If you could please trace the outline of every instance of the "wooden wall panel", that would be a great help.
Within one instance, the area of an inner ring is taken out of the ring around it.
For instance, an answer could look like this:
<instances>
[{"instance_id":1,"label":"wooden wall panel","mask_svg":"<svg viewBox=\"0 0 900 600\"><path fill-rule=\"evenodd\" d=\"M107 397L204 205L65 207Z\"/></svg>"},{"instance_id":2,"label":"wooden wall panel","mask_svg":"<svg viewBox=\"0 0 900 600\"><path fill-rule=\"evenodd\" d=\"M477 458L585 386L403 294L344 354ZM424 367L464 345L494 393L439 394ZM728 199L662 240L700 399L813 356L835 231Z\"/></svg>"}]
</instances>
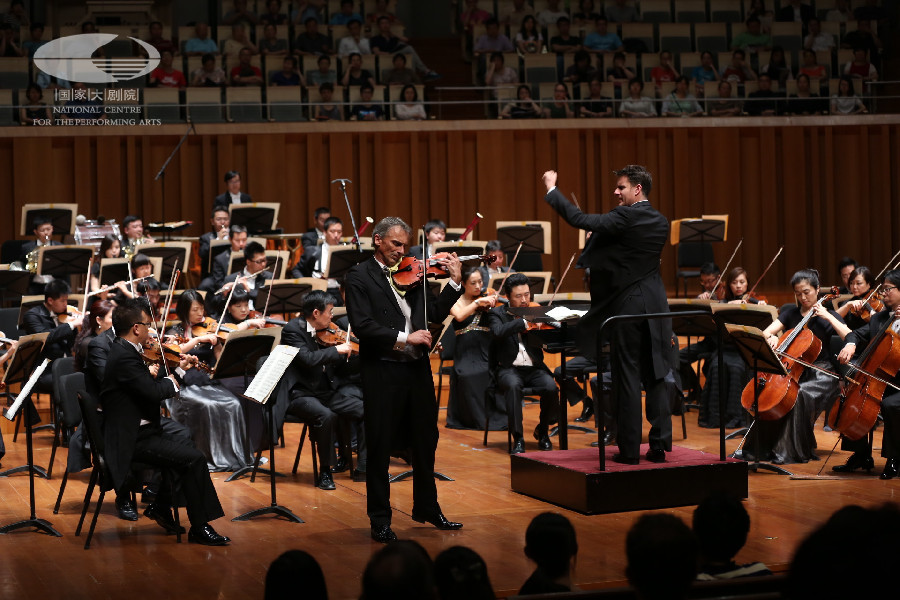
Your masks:
<instances>
[{"instance_id":1,"label":"wooden wall panel","mask_svg":"<svg viewBox=\"0 0 900 600\"><path fill-rule=\"evenodd\" d=\"M582 207L593 213L614 207L612 170L630 163L646 164L655 175L651 201L670 219L696 217L704 213L729 213L729 240L715 248L717 262L724 263L742 236L745 244L734 263L746 267L754 281L781 243L786 251L761 288L782 289L795 269L810 266L819 268L826 283L836 280L836 262L847 253L877 270L900 245L900 123L843 125L834 121L785 126L752 126L742 120L710 127L607 126L592 128L486 122L478 127L425 123L417 130L400 125L356 131L350 128L272 129L265 131L207 127L189 136L166 173L166 218L195 221L185 235L198 235L206 229L213 197L224 190L223 173L231 168L241 171L245 190L258 201L281 201L280 225L289 233L308 229L313 208L327 203L351 227L342 194L332 178L349 178L348 194L359 225L365 216L399 215L416 228L433 216L445 219L451 227L466 227L478 210L486 216L474 233L478 239L494 238L496 220L550 220L553 225L553 250L544 267L559 274L577 245L577 235L546 206L540 176L548 167L560 170L561 191L576 194ZM140 136L102 132L48 132L39 136L11 135L0 140L0 160L11 167L0 185L0 239L16 238L21 205L32 202L77 200L84 215L121 218L130 213L142 214L146 221L162 219L162 186L152 179L184 133L170 129ZM674 250L668 246L663 257L663 274L669 286L674 286ZM580 289L580 276L572 274L563 289Z\"/></svg>"}]
</instances>

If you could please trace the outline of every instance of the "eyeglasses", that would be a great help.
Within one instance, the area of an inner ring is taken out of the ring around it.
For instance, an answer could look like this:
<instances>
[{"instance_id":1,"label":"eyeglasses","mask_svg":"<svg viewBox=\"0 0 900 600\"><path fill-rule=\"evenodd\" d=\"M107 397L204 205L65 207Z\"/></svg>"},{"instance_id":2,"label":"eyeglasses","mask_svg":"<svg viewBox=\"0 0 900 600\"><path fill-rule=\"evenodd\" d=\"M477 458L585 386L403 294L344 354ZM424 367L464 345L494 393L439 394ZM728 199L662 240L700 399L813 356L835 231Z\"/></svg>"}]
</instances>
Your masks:
<instances>
[{"instance_id":1,"label":"eyeglasses","mask_svg":"<svg viewBox=\"0 0 900 600\"><path fill-rule=\"evenodd\" d=\"M885 295L891 291L894 290L898 289L897 286L883 286L880 291L881 295Z\"/></svg>"},{"instance_id":2,"label":"eyeglasses","mask_svg":"<svg viewBox=\"0 0 900 600\"><path fill-rule=\"evenodd\" d=\"M251 262L255 264L263 264L267 262L267 260L266 258L262 258L260 259L252 260L248 261Z\"/></svg>"},{"instance_id":3,"label":"eyeglasses","mask_svg":"<svg viewBox=\"0 0 900 600\"><path fill-rule=\"evenodd\" d=\"M149 328L152 324L153 326L153 322L135 322L134 325L142 325Z\"/></svg>"}]
</instances>

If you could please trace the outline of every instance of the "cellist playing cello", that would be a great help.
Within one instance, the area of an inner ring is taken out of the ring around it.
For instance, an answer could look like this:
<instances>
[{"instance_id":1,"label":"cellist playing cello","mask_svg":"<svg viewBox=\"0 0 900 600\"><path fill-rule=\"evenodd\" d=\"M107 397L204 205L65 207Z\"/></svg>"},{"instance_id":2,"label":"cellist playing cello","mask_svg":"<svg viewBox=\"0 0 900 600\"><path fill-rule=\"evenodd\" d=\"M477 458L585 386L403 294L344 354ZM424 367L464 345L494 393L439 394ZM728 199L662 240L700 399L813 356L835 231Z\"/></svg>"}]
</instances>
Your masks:
<instances>
[{"instance_id":1,"label":"cellist playing cello","mask_svg":"<svg viewBox=\"0 0 900 600\"><path fill-rule=\"evenodd\" d=\"M837 357L840 363L849 364L852 358L861 354L870 343L876 343L882 339L881 333L896 338L900 325L900 270L890 270L884 276L880 293L886 309L873 315L867 324L849 334L845 339L846 344ZM900 472L900 392L894 387L886 386L881 403L881 411L884 421L884 429L882 445L882 456L887 459L880 478L885 480L897 477ZM854 451L845 464L832 467L835 472L851 472L857 469L871 470L874 466L871 447L868 442L868 436L864 435L857 440L842 439L842 449ZM900 375L894 373L893 377L886 379L891 384L900 387ZM897 345L897 339L892 344Z\"/></svg>"}]
</instances>

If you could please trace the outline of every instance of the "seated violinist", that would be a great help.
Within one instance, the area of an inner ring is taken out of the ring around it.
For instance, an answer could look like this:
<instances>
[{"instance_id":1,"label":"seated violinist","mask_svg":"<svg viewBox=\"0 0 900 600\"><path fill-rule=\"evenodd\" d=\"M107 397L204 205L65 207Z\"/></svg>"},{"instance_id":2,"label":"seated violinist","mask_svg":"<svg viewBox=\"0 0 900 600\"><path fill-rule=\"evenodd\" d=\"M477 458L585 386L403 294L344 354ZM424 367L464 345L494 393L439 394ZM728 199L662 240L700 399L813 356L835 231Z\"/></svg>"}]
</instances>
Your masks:
<instances>
[{"instance_id":1,"label":"seated violinist","mask_svg":"<svg viewBox=\"0 0 900 600\"><path fill-rule=\"evenodd\" d=\"M752 294L748 294L749 285L746 271L741 267L734 267L727 275L725 279L724 294L722 301L732 304L740 304L744 303L751 304L766 304L765 300L759 299Z\"/></svg>"},{"instance_id":2,"label":"seated violinist","mask_svg":"<svg viewBox=\"0 0 900 600\"><path fill-rule=\"evenodd\" d=\"M336 467L333 460L338 418L344 417L356 423L362 423L363 415L362 391L358 385L335 377L334 370L340 363L345 363L352 350L350 343L344 342L324 347L316 334L330 328L333 318L334 298L325 291L315 290L307 293L302 302L301 316L291 320L282 332L281 343L299 349L282 381L290 396L287 412L309 424L312 439L316 440L320 472L316 486L324 490L335 490L332 474ZM366 460L364 434L361 427L358 440L359 468L353 475L356 481L364 481Z\"/></svg>"},{"instance_id":3,"label":"seated violinist","mask_svg":"<svg viewBox=\"0 0 900 600\"><path fill-rule=\"evenodd\" d=\"M680 372L684 389L689 392L689 398L694 401L698 401L701 389L700 380L692 365L699 360L704 360L704 372L708 371L708 360L715 350L716 343L713 335L699 340L679 350L679 360ZM713 293L720 279L720 268L713 262L707 262L701 266L699 278L703 291L696 297L701 300L718 299L718 294ZM722 290L721 286L717 287Z\"/></svg>"},{"instance_id":4,"label":"seated violinist","mask_svg":"<svg viewBox=\"0 0 900 600\"><path fill-rule=\"evenodd\" d=\"M849 333L844 340L846 344L837 357L838 361L843 364L849 364L854 357L859 360L869 345L882 343L885 336L896 336L895 329L900 314L900 270L890 270L884 276L880 292L885 309L873 315L867 324ZM896 391L900 384L900 373L886 379L891 386L886 386L881 403L881 412L884 422L884 429L881 455L887 459L880 479L891 479L900 475L900 392ZM875 467L867 435L863 435L857 440L842 439L842 449L854 452L845 464L832 467L835 472L851 472L857 469L870 470ZM879 369L880 365L867 365L869 374ZM854 377L862 377L858 373Z\"/></svg>"},{"instance_id":5,"label":"seated violinist","mask_svg":"<svg viewBox=\"0 0 900 600\"><path fill-rule=\"evenodd\" d=\"M332 249L340 244L343 233L342 219L330 215L323 224L325 235L321 244L309 245L304 247L304 253L291 273L292 277L299 278L305 273L309 273L313 278L323 278L327 270L330 253ZM332 278L328 280L328 289L338 307L343 305L339 290L340 285L337 279Z\"/></svg>"},{"instance_id":6,"label":"seated violinist","mask_svg":"<svg viewBox=\"0 0 900 600\"><path fill-rule=\"evenodd\" d=\"M543 359L543 352L539 345L531 345L522 335L529 325L522 319L509 314L506 306L498 306L486 312L484 322L495 339L493 352L498 390L503 395L509 420L509 429L513 435L512 454L524 452L523 417L522 409L523 389L528 388L540 396L540 419L533 433L540 450L552 450L552 444L549 435L549 426L557 420L558 406L558 390L555 382ZM503 290L509 301L510 309L530 306L531 297L528 276L516 272L507 278Z\"/></svg>"},{"instance_id":7,"label":"seated violinist","mask_svg":"<svg viewBox=\"0 0 900 600\"><path fill-rule=\"evenodd\" d=\"M223 287L219 292L227 294L237 280L249 292L251 309L254 309L253 302L257 298L258 291L265 281L273 278L272 272L267 269L267 258L263 246L257 242L250 242L244 247L245 266L242 271L230 274L226 277Z\"/></svg>"},{"instance_id":8,"label":"seated violinist","mask_svg":"<svg viewBox=\"0 0 900 600\"><path fill-rule=\"evenodd\" d=\"M266 320L259 317L249 318L251 311L249 303L250 298L249 292L239 285L232 295L222 322L222 330L227 332L234 331L239 331L249 329L259 329L265 327Z\"/></svg>"},{"instance_id":9,"label":"seated violinist","mask_svg":"<svg viewBox=\"0 0 900 600\"><path fill-rule=\"evenodd\" d=\"M506 256L502 249L502 246L499 240L489 240L485 247L485 251L486 255L492 257L493 261L485 264L478 267L482 277L482 292L486 292L489 281L492 276L502 274L511 271L509 267L505 265Z\"/></svg>"},{"instance_id":10,"label":"seated violinist","mask_svg":"<svg viewBox=\"0 0 900 600\"><path fill-rule=\"evenodd\" d=\"M720 268L713 262L707 262L700 267L699 281L703 290L697 297L697 299L712 299L714 296L714 289L720 280Z\"/></svg>"},{"instance_id":11,"label":"seated violinist","mask_svg":"<svg viewBox=\"0 0 900 600\"><path fill-rule=\"evenodd\" d=\"M443 242L446 236L446 224L441 219L432 219L425 224L424 229L425 237L427 245L428 256L434 255L434 245ZM421 259L423 258L423 253L422 244L420 243L409 248L409 255Z\"/></svg>"},{"instance_id":12,"label":"seated violinist","mask_svg":"<svg viewBox=\"0 0 900 600\"><path fill-rule=\"evenodd\" d=\"M878 294L872 295L872 286L874 282L874 276L866 266L858 266L850 274L847 285L853 297L839 306L836 312L843 318L848 327L852 330L858 329L867 323L871 317L882 307ZM871 301L868 296L872 296Z\"/></svg>"}]
</instances>

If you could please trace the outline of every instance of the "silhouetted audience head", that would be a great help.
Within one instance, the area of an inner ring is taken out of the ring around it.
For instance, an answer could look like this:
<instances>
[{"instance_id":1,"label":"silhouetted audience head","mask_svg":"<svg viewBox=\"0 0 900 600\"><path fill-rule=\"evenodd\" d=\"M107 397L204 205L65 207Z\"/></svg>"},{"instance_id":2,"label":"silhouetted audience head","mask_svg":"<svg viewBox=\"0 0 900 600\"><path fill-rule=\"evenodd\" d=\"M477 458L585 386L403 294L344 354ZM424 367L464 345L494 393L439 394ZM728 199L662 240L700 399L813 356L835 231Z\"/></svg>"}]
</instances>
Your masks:
<instances>
[{"instance_id":1,"label":"silhouetted audience head","mask_svg":"<svg viewBox=\"0 0 900 600\"><path fill-rule=\"evenodd\" d=\"M575 531L570 521L564 516L558 513L546 512L534 517L526 531L526 544L524 550L527 557L537 564L537 568L520 590L519 594L529 594L567 591L572 588L569 578L578 549Z\"/></svg>"},{"instance_id":2,"label":"silhouetted audience head","mask_svg":"<svg viewBox=\"0 0 900 600\"><path fill-rule=\"evenodd\" d=\"M455 546L445 550L438 554L434 561L434 575L439 598L443 600L493 600L495 596L487 571L487 566L481 556L472 549L461 546Z\"/></svg>"},{"instance_id":3,"label":"silhouetted audience head","mask_svg":"<svg viewBox=\"0 0 900 600\"><path fill-rule=\"evenodd\" d=\"M827 522L808 536L797 549L789 571L785 596L795 600L816 599L872 598L884 592L900 559L900 507L896 504L886 504L876 508L865 508L853 505L841 508L831 516Z\"/></svg>"},{"instance_id":4,"label":"silhouetted audience head","mask_svg":"<svg viewBox=\"0 0 900 600\"><path fill-rule=\"evenodd\" d=\"M701 562L723 563L731 561L746 542L750 527L750 517L739 499L722 492L711 495L698 505L693 514L693 528L699 547Z\"/></svg>"},{"instance_id":5,"label":"silhouetted audience head","mask_svg":"<svg viewBox=\"0 0 900 600\"><path fill-rule=\"evenodd\" d=\"M432 561L423 547L416 542L409 540L398 540L390 543L374 554L365 568L362 579L362 593L359 600L425 600L437 598Z\"/></svg>"},{"instance_id":6,"label":"silhouetted audience head","mask_svg":"<svg viewBox=\"0 0 900 600\"><path fill-rule=\"evenodd\" d=\"M691 583L696 577L698 552L696 539L688 526L678 517L668 514L648 514L639 518L626 535L626 552L627 560L626 575L632 587L636 589L638 596L644 600L685 598Z\"/></svg>"},{"instance_id":7,"label":"silhouetted audience head","mask_svg":"<svg viewBox=\"0 0 900 600\"><path fill-rule=\"evenodd\" d=\"M324 575L320 566L314 557L302 550L291 550L283 553L270 564L266 577L265 584L264 600L286 600L301 597L311 600L328 600L328 595Z\"/></svg>"}]
</instances>

